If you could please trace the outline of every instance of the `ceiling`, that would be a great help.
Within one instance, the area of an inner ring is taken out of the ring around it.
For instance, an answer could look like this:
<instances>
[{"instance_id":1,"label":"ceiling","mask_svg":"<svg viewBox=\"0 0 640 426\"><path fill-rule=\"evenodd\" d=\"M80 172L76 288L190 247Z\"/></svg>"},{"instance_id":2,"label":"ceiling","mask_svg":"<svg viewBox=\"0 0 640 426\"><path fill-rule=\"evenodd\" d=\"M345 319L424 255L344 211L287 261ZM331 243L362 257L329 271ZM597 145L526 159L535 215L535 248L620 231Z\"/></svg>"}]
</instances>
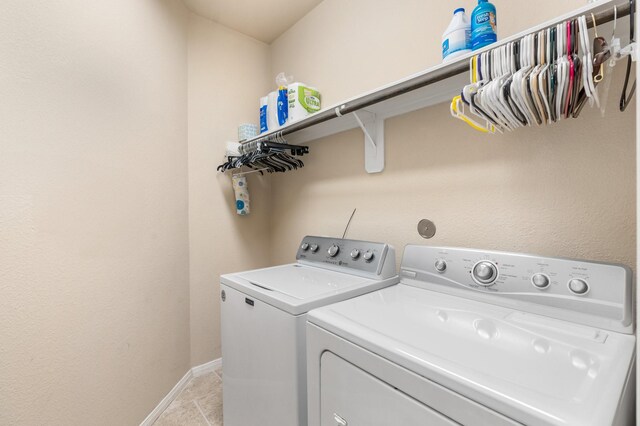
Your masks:
<instances>
[{"instance_id":1,"label":"ceiling","mask_svg":"<svg viewBox=\"0 0 640 426\"><path fill-rule=\"evenodd\" d=\"M264 42L271 43L323 0L183 0L187 7L195 13Z\"/></svg>"}]
</instances>

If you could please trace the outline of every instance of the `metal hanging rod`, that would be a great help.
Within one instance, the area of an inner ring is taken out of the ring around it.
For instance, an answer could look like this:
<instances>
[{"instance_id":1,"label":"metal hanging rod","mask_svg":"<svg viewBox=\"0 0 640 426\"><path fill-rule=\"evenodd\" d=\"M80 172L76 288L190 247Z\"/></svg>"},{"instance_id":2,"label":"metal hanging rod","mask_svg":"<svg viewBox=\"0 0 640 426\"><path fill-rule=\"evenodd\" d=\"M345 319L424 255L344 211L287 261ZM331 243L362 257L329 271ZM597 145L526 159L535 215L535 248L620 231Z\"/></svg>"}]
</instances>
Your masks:
<instances>
[{"instance_id":1,"label":"metal hanging rod","mask_svg":"<svg viewBox=\"0 0 640 426\"><path fill-rule=\"evenodd\" d=\"M230 171L231 176L243 176L256 173L262 173L266 171L268 172L271 169L267 168L259 168L261 169L251 170L247 171L235 172L232 170L228 170L229 173Z\"/></svg>"},{"instance_id":2,"label":"metal hanging rod","mask_svg":"<svg viewBox=\"0 0 640 426\"><path fill-rule=\"evenodd\" d=\"M272 140L276 135L280 137L294 133L317 125L341 116L346 115L415 90L428 86L469 71L469 60L459 60L433 70L382 89L347 102L335 108L325 110L315 114L299 122L291 124L275 132L260 136L242 143ZM598 7L587 7L557 19L545 25L506 39L477 51L476 53L492 50L506 43L520 40L526 35L554 26L558 23L584 15L587 17L587 25L590 29L594 25L590 14ZM629 15L630 9L629 2L614 2L605 11L593 12L598 26L613 21L614 17L614 4L617 8L617 15L618 19Z\"/></svg>"}]
</instances>

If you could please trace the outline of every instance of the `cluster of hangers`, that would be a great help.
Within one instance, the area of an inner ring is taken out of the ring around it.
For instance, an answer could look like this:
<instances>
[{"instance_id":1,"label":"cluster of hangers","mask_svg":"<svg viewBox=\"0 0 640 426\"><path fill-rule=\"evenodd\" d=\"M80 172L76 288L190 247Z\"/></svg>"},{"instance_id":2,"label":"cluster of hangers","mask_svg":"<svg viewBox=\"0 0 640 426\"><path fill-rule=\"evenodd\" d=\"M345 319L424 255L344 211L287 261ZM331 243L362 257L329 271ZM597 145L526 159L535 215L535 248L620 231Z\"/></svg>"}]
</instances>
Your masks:
<instances>
[{"instance_id":1,"label":"cluster of hangers","mask_svg":"<svg viewBox=\"0 0 640 426\"><path fill-rule=\"evenodd\" d=\"M255 172L264 172L273 173L284 172L304 167L304 163L296 156L302 156L309 152L309 148L305 146L287 144L281 134L277 134L266 140L255 141L239 144L238 148L238 152L233 155L227 155L225 162L217 167L217 171L224 172L229 170L240 169L245 166Z\"/></svg>"},{"instance_id":2,"label":"cluster of hangers","mask_svg":"<svg viewBox=\"0 0 640 426\"><path fill-rule=\"evenodd\" d=\"M463 88L461 95L454 97L450 108L452 116L462 120L478 131L491 133L509 131L526 126L551 124L567 118L577 118L586 103L600 107L602 102L598 92L598 84L603 81L605 62L609 60L612 67L617 60L628 57L626 78L620 102L620 110L624 111L635 91L635 81L628 95L627 90L632 58L635 54L634 31L634 0L630 4L630 45L624 49L620 49L620 40L615 37L615 26L617 19L617 9L614 5L614 28L611 43L598 36L595 18L592 14L595 37L591 46L586 16L567 21L472 57L470 61L470 83ZM467 108L476 118L471 117L465 112Z\"/></svg>"}]
</instances>

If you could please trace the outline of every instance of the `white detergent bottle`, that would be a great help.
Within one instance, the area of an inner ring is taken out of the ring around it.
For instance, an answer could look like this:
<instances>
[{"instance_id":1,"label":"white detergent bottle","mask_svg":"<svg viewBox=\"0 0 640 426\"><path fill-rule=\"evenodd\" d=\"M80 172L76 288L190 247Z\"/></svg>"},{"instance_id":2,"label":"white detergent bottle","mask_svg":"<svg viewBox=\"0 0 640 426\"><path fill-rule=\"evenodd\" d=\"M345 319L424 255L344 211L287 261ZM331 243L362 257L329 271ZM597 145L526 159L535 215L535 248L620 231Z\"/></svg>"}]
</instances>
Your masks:
<instances>
[{"instance_id":1,"label":"white detergent bottle","mask_svg":"<svg viewBox=\"0 0 640 426\"><path fill-rule=\"evenodd\" d=\"M448 27L442 37L442 50L443 60L447 61L465 54L471 51L471 24L469 18L466 16L464 8L459 8L454 11L453 17Z\"/></svg>"}]
</instances>

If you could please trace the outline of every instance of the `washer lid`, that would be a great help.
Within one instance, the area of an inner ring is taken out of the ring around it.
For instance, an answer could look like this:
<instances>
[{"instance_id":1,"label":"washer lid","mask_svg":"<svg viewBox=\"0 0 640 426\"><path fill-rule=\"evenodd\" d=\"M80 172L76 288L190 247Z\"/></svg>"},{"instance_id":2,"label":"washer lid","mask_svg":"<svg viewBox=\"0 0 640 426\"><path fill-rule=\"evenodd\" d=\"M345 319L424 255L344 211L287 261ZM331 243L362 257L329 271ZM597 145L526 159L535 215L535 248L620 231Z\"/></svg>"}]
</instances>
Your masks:
<instances>
[{"instance_id":1,"label":"washer lid","mask_svg":"<svg viewBox=\"0 0 640 426\"><path fill-rule=\"evenodd\" d=\"M220 276L222 282L238 290L295 315L301 314L316 307L353 297L394 284L398 281L397 277L390 280L375 280L301 264L290 264Z\"/></svg>"},{"instance_id":2,"label":"washer lid","mask_svg":"<svg viewBox=\"0 0 640 426\"><path fill-rule=\"evenodd\" d=\"M524 424L564 425L568 424L591 425L610 424L615 414L633 357L635 340L634 336L589 327L405 285L399 285L316 310L309 314L309 321L326 329L422 376L432 380Z\"/></svg>"}]
</instances>

